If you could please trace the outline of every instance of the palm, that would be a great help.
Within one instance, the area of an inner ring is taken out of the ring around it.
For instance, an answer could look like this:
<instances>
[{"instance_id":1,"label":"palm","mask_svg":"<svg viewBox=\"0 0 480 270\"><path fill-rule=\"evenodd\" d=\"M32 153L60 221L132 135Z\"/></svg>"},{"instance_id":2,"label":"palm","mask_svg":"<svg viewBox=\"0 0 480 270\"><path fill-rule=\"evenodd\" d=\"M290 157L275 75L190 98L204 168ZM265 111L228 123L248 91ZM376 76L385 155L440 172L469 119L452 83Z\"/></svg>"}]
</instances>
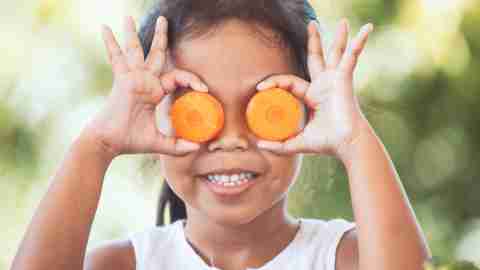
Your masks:
<instances>
[{"instance_id":1,"label":"palm","mask_svg":"<svg viewBox=\"0 0 480 270\"><path fill-rule=\"evenodd\" d=\"M176 69L166 72L164 67L167 48L167 21L163 16L158 20L154 37L148 57L145 59L133 19L129 16L126 21L127 47L125 51L120 48L110 28L105 27L103 34L114 76L114 83L106 105L100 113L93 120L87 128L100 137L103 143L108 146L115 154L157 152L165 154L180 155L199 148L199 145L164 135L156 128L155 113L155 108L160 103L164 96L174 91L180 87L186 87L201 91L207 91L206 87L196 75L187 71Z\"/></svg>"},{"instance_id":2,"label":"palm","mask_svg":"<svg viewBox=\"0 0 480 270\"><path fill-rule=\"evenodd\" d=\"M137 151L142 152L146 152L149 148L155 144L158 134L155 124L154 104L144 102L137 93L145 87L144 85L160 85L159 79L151 73L147 71L131 72L119 75L116 81L114 87L110 97L110 103L109 114L116 114L115 121L111 121L109 128L112 138L117 138L117 141L111 142L115 145L121 145L126 153ZM133 89L133 91L128 92L128 89Z\"/></svg>"},{"instance_id":3,"label":"palm","mask_svg":"<svg viewBox=\"0 0 480 270\"><path fill-rule=\"evenodd\" d=\"M303 131L303 137L305 148L311 149L314 152L330 151L338 146L347 139L352 129L353 124L351 118L352 108L350 108L352 103L351 97L345 96L350 92L349 87L342 78L342 74L335 70L327 70L316 75L318 77L311 83L307 93L307 97L313 106L312 110L313 114L309 122Z\"/></svg>"},{"instance_id":4,"label":"palm","mask_svg":"<svg viewBox=\"0 0 480 270\"><path fill-rule=\"evenodd\" d=\"M348 32L348 25L346 21L340 23L340 27L327 59L324 58L320 35L313 23L309 24L308 61L309 72L312 79L310 83L296 76L280 75L269 78L264 82L259 90L269 87L282 87L290 90L298 97L304 100L312 113L309 121L301 133L283 143L260 141L258 146L274 151L291 153L295 152L335 154L341 146L352 140L356 135L357 128L356 124L362 115L353 91L353 73L358 57L362 51L368 35L371 30L370 25L362 29L356 38L347 50Z\"/></svg>"}]
</instances>

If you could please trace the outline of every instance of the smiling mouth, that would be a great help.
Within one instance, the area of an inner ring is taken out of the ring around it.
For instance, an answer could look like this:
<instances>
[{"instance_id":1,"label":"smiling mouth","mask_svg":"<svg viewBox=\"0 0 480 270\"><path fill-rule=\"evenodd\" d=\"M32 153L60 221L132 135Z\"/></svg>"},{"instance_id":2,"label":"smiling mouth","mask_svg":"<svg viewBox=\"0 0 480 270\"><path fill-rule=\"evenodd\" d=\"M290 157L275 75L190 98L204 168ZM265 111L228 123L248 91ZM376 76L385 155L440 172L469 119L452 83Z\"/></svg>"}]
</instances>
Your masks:
<instances>
[{"instance_id":1,"label":"smiling mouth","mask_svg":"<svg viewBox=\"0 0 480 270\"><path fill-rule=\"evenodd\" d=\"M242 172L228 174L224 173L217 173L207 174L203 176L200 176L200 178L203 182L207 184L208 188L215 194L219 196L230 196L237 195L247 190L258 181L260 174L247 171Z\"/></svg>"},{"instance_id":2,"label":"smiling mouth","mask_svg":"<svg viewBox=\"0 0 480 270\"><path fill-rule=\"evenodd\" d=\"M260 174L248 171L244 172L234 173L230 174L226 174L214 173L205 175L204 178L211 183L228 187L231 186L238 186L243 184L247 182L255 180L258 176Z\"/></svg>"}]
</instances>

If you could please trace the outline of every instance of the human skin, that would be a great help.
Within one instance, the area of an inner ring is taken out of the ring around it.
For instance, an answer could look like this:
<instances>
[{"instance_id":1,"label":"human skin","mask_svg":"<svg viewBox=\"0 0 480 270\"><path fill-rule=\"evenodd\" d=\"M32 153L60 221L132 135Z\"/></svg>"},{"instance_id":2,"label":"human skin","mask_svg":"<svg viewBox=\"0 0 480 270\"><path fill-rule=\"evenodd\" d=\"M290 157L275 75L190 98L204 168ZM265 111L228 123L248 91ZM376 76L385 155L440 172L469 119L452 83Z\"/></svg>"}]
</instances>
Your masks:
<instances>
[{"instance_id":1,"label":"human skin","mask_svg":"<svg viewBox=\"0 0 480 270\"><path fill-rule=\"evenodd\" d=\"M300 169L302 154L279 155L256 147L258 139L249 129L245 117L245 111L249 100L256 93L256 85L272 74L296 74L288 50L277 45L281 43L273 37L273 33L263 28L258 29L270 39L262 38L249 24L236 20L229 20L215 31L199 38L182 40L175 50L171 65L197 74L207 86L209 91L223 106L225 117L225 124L220 134L212 140L202 144L199 150L186 156L178 157L166 155L159 156L161 164L161 172L177 195L185 202L188 217L185 230L187 237L202 258L209 264L212 256L216 267L223 269L243 269L247 267L260 267L285 248L295 235L298 229L298 220L293 219L287 212L287 197L289 188L294 184ZM242 194L227 198L217 196L209 190L205 181L197 176L218 169L231 169L233 168L255 171L260 173L253 186ZM187 90L179 90L175 94L181 95Z\"/></svg>"},{"instance_id":2,"label":"human skin","mask_svg":"<svg viewBox=\"0 0 480 270\"><path fill-rule=\"evenodd\" d=\"M183 157L161 157L162 171L176 194L186 202L188 220L186 227L187 237L206 262L211 255L215 258L215 265L225 269L255 265L260 266L273 257L278 250L258 261L262 251L283 247L282 242L270 246L272 237L281 235L282 227L288 228L290 219L285 210L288 188L295 180L292 175L278 169L287 170L296 166L296 162L286 162L291 155L309 153L334 156L342 161L348 173L353 206L357 228L347 233L339 248L338 269L421 269L425 260L431 257L426 242L387 152L364 116L353 92L353 72L373 25L367 24L350 43L347 50L348 32L348 21L342 20L339 25L335 41L325 58L320 36L314 25L309 24L308 65L312 81L308 82L294 74L294 70L288 70L287 54L281 54L286 49L266 47L258 38L250 39L249 30L246 24L232 22L224 25L220 30L204 38L185 41L179 46L175 64L198 75L207 83L210 93L214 94L224 105L228 125L218 138L204 145L194 154ZM288 89L307 104L313 116L301 134L283 143L262 141L252 136L245 125L244 109L255 83L259 91L273 87ZM195 175L209 171L217 166L228 168L236 166L266 170L254 187L242 196L225 202L217 199ZM261 78L269 70L279 74L270 76L259 84L254 78Z\"/></svg>"},{"instance_id":3,"label":"human skin","mask_svg":"<svg viewBox=\"0 0 480 270\"><path fill-rule=\"evenodd\" d=\"M114 77L112 89L103 108L93 116L66 152L65 156L51 180L50 186L38 206L23 238L11 266L12 270L67 269L133 269L135 261L130 242L115 240L86 257L86 246L101 194L105 174L113 159L121 154L146 153L161 153L173 155L182 155L198 149L198 145L161 134L155 126L155 106L168 94L173 92L180 87L188 87L200 91L206 91L201 81L196 75L184 70L175 69L161 74L164 65L165 47L160 37L155 39L152 52L145 62L132 17L126 17L125 26L127 48L125 52L121 50L110 28L104 26L103 35ZM166 20L159 20L158 36L164 36L166 32Z\"/></svg>"},{"instance_id":4,"label":"human skin","mask_svg":"<svg viewBox=\"0 0 480 270\"><path fill-rule=\"evenodd\" d=\"M374 27L370 24L365 25L351 42L348 42L349 22L344 18L339 25L335 40L327 57L325 57L319 32L315 30L312 23L309 27L310 37L308 46L309 50L308 65L312 81L308 82L295 76L283 75L271 77L258 86L259 90L271 87L281 87L288 89L307 104L314 112L314 116L299 135L282 143L277 142L259 141L258 145L273 152L286 154L297 153L308 153L332 155L341 160L347 172L355 221L358 228L349 232L339 251L341 257L349 254L358 259L352 260L336 260L339 266L354 269L422 269L425 261L431 259L431 254L420 226L417 221L394 165L381 141L362 112L354 93L353 76L358 59L364 47L368 34Z\"/></svg>"},{"instance_id":5,"label":"human skin","mask_svg":"<svg viewBox=\"0 0 480 270\"><path fill-rule=\"evenodd\" d=\"M216 266L223 269L239 269L246 266L257 267L272 259L292 239L299 225L287 215L285 208L285 196L297 173L299 154L310 153L334 155L342 161L348 173L353 208L358 230L351 230L341 241L337 253L337 269L420 269L424 259L430 256L427 246L396 172L387 152L361 112L353 94L352 76L356 61L366 39L366 33L361 34L353 41L351 49L345 50L347 24L341 24L327 61L322 63L320 36L309 24L309 69L312 76L311 84L295 76L283 52L270 48L269 54L263 55L242 54L242 59L232 58L201 69L194 57L202 51L183 44L181 57L177 57L173 68L162 74L166 59L166 22L161 20L152 52L145 63L131 17L127 24L127 50L122 52L109 30L104 34L115 79L111 94L104 109L95 116L72 145L54 177L50 187L34 215L12 265L13 269L134 269L134 254L129 241L115 241L94 250L85 258L85 248L100 196L105 173L113 159L120 154L145 153L158 153L165 176L180 197L186 201L189 217L186 230L187 235L206 262L213 253ZM207 145L196 145L158 133L154 127L154 107L167 94L173 93L178 87L205 90L204 84L225 103L248 99L244 89L261 90L257 83L271 72L284 74L265 80L271 85L279 85L290 90L316 111L321 110L307 125L303 133L284 144L261 142L251 136L242 125L235 104L227 113L226 126L219 139ZM219 202L198 192L203 188L182 163L191 163L192 169L200 171L208 166L208 161L224 158L228 167L237 161L253 167L242 156L248 151L257 151L248 155L263 173L259 180L248 192L254 192L256 187L271 194L256 193L262 197L247 201L237 198L231 201L238 204L228 206L228 201ZM219 31L224 34L230 30L249 32L246 24L231 22ZM266 42L251 38L248 49L261 50ZM264 74L250 73L241 81L231 73L246 70ZM221 41L237 49L234 35L227 35ZM222 45L207 43L217 36L213 35L208 38L190 41L196 44ZM215 69L225 73L228 78L203 74ZM323 137L314 136L318 127L323 127ZM211 208L199 202L200 198L210 200ZM239 92L226 97L219 91L233 91ZM266 66L261 70L255 66L245 67L246 63ZM234 214L213 212L212 210L231 210ZM228 159L234 152L238 160ZM227 79L236 80L240 85L230 83ZM315 106L320 97L322 106ZM282 168L268 168L283 164Z\"/></svg>"}]
</instances>

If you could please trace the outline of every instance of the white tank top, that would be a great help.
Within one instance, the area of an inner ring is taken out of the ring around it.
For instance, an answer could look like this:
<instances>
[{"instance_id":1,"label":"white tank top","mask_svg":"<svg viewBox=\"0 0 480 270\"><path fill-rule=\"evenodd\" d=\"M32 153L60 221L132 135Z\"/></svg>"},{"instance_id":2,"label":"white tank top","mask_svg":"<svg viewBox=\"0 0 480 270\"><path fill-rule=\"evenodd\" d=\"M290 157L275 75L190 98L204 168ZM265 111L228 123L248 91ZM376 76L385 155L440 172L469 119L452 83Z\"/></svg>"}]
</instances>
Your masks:
<instances>
[{"instance_id":1,"label":"white tank top","mask_svg":"<svg viewBox=\"0 0 480 270\"><path fill-rule=\"evenodd\" d=\"M299 218L300 228L292 241L278 254L271 260L259 268L248 268L244 270L281 270L285 269L320 270L335 270L335 256L338 243L345 232L354 227L355 223L340 219L323 220L319 219ZM130 233L128 237L133 245L136 259L136 270L212 270L216 269L205 263L186 240L184 232L184 218L171 224L155 227L150 227L141 231Z\"/></svg>"}]
</instances>

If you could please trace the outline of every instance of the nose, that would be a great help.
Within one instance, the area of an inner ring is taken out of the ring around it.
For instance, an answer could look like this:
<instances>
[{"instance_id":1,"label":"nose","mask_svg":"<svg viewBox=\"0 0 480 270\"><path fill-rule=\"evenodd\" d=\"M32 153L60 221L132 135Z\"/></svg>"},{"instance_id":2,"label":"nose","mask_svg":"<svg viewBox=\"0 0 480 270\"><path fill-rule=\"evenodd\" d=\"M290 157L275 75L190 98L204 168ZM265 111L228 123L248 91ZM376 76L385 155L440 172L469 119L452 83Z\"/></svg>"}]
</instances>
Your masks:
<instances>
[{"instance_id":1,"label":"nose","mask_svg":"<svg viewBox=\"0 0 480 270\"><path fill-rule=\"evenodd\" d=\"M220 134L208 144L208 149L210 152L217 151L226 151L230 152L235 151L246 151L249 147L248 131L246 129L244 122L238 117L234 117L237 119L228 119L225 116L225 123L223 128Z\"/></svg>"}]
</instances>

